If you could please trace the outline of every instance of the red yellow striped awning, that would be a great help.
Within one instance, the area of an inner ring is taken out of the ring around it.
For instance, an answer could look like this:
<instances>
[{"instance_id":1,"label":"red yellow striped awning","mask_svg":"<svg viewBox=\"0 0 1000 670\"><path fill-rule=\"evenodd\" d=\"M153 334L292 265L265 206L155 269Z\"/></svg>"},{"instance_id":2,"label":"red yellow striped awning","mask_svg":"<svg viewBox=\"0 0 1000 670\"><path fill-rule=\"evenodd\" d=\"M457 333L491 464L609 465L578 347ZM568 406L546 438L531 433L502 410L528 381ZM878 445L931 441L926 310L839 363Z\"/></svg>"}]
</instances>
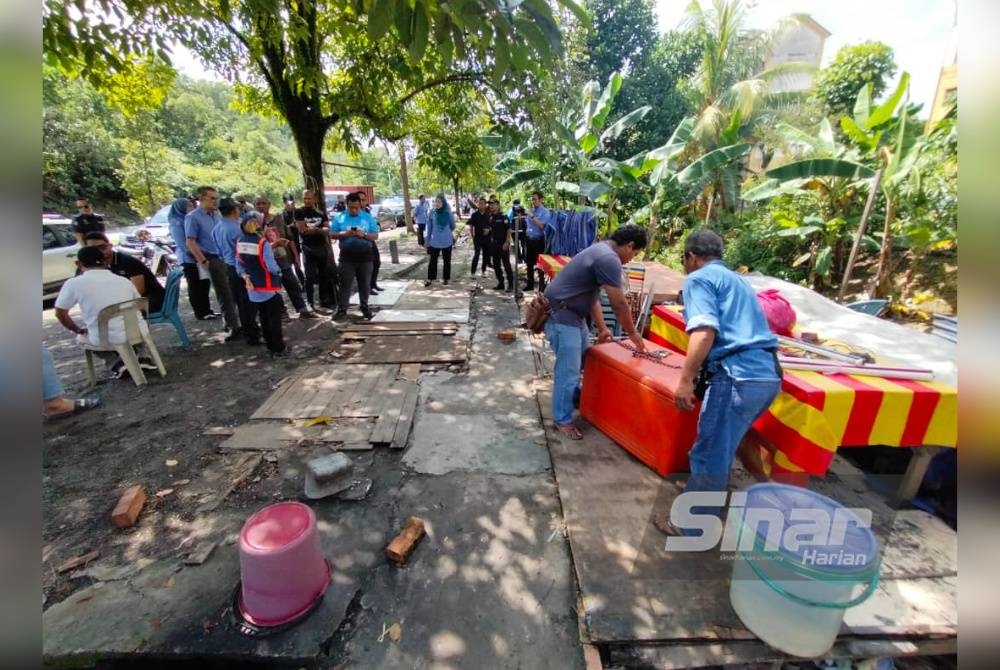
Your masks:
<instances>
[{"instance_id":1,"label":"red yellow striped awning","mask_svg":"<svg viewBox=\"0 0 1000 670\"><path fill-rule=\"evenodd\" d=\"M571 256L542 254L537 257L536 265L544 271L549 281L556 276L571 259Z\"/></svg>"},{"instance_id":2,"label":"red yellow striped awning","mask_svg":"<svg viewBox=\"0 0 1000 670\"><path fill-rule=\"evenodd\" d=\"M754 425L754 429L776 448L774 467L775 472L825 474L838 447L880 445L910 447L927 445L953 447L957 446L957 389L944 383L881 378L869 376L785 370L781 391L769 409ZM648 335L650 340L682 353L686 352L688 338L679 308L657 305L652 310Z\"/></svg>"}]
</instances>

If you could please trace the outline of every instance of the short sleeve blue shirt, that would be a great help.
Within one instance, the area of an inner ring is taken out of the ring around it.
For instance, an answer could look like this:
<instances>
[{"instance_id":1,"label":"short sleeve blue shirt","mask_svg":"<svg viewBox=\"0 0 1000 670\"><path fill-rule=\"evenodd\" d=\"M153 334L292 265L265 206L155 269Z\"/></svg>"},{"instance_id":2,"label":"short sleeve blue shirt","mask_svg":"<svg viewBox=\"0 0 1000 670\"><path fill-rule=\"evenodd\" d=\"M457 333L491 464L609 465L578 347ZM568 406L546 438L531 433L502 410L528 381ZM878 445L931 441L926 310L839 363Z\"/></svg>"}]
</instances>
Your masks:
<instances>
[{"instance_id":1,"label":"short sleeve blue shirt","mask_svg":"<svg viewBox=\"0 0 1000 670\"><path fill-rule=\"evenodd\" d=\"M227 264L235 268L236 266L236 243L243 234L241 230L238 222L228 218L222 218L216 225L212 232L212 236L219 251L218 254Z\"/></svg>"},{"instance_id":2,"label":"short sleeve blue shirt","mask_svg":"<svg viewBox=\"0 0 1000 670\"><path fill-rule=\"evenodd\" d=\"M699 327L709 327L716 331L715 340L707 358L708 362L725 359L724 365L735 379L776 378L773 355L765 350L777 348L778 340L771 331L752 287L724 264L721 260L714 260L687 276L682 290L687 333Z\"/></svg>"},{"instance_id":3,"label":"short sleeve blue shirt","mask_svg":"<svg viewBox=\"0 0 1000 670\"><path fill-rule=\"evenodd\" d=\"M222 218L217 212L209 213L199 207L186 214L184 228L186 238L195 240L203 252L218 256L220 252L213 237L212 233L217 221Z\"/></svg>"}]
</instances>

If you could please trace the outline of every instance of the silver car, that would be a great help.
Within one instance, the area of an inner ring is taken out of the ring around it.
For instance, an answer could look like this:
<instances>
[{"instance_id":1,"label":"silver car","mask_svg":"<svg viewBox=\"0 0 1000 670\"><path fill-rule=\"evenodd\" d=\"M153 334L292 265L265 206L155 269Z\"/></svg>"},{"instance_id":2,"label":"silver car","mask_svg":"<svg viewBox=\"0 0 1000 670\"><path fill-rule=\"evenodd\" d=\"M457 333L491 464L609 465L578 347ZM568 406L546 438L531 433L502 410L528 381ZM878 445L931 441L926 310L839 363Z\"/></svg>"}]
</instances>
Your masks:
<instances>
[{"instance_id":1,"label":"silver car","mask_svg":"<svg viewBox=\"0 0 1000 670\"><path fill-rule=\"evenodd\" d=\"M42 301L54 299L65 281L76 274L76 258L79 247L72 229L72 220L58 215L42 214L42 238L43 272Z\"/></svg>"}]
</instances>

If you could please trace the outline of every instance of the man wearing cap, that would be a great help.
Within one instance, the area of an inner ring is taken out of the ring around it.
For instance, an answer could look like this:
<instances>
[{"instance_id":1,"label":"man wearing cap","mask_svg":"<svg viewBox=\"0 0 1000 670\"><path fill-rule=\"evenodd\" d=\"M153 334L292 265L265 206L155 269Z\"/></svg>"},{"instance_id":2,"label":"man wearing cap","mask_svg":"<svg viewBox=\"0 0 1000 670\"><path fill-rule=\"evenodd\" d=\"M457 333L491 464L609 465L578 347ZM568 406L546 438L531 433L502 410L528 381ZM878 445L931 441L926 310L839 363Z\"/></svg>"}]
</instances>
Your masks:
<instances>
[{"instance_id":1,"label":"man wearing cap","mask_svg":"<svg viewBox=\"0 0 1000 670\"><path fill-rule=\"evenodd\" d=\"M782 373L777 356L777 339L772 332L752 287L722 263L723 239L713 231L703 228L691 232L685 242L682 261L687 277L683 286L685 326L689 338L686 356L674 396L676 406L683 411L692 411L698 399L696 388L700 372L706 384L699 412L697 437L689 453L691 475L684 491L725 491L737 447L754 422L770 405L780 389ZM653 521L661 531L671 535L700 534L700 529L681 529L663 514L656 514ZM720 515L717 507L697 507L693 513Z\"/></svg>"},{"instance_id":2,"label":"man wearing cap","mask_svg":"<svg viewBox=\"0 0 1000 670\"><path fill-rule=\"evenodd\" d=\"M99 314L105 307L141 297L132 282L125 278L111 273L108 269L103 250L95 246L84 246L77 251L77 265L82 273L64 282L55 302L55 316L63 327L77 335L77 342L100 345ZM118 315L107 322L107 341L113 344L126 342L124 317ZM104 360L118 378L125 378L128 372L116 351L94 351L96 355ZM83 327L76 323L68 312L75 306L79 306ZM139 362L142 369L156 369L155 364L148 358L140 355ZM140 331L148 332L148 327L144 319L139 319Z\"/></svg>"},{"instance_id":3,"label":"man wearing cap","mask_svg":"<svg viewBox=\"0 0 1000 670\"><path fill-rule=\"evenodd\" d=\"M204 185L198 189L198 206L186 215L184 225L187 248L196 261L209 275L218 302L222 307L225 325L230 332L225 341L233 341L242 336L236 305L229 284L229 271L227 265L221 256L212 231L221 219L217 209L218 194L214 188Z\"/></svg>"},{"instance_id":4,"label":"man wearing cap","mask_svg":"<svg viewBox=\"0 0 1000 670\"><path fill-rule=\"evenodd\" d=\"M495 195L490 197L489 204L489 229L492 263L498 284L493 289L513 292L515 279L510 261L510 252L512 229L510 221L506 215L500 211L500 204L498 199ZM507 283L503 282L506 276Z\"/></svg>"}]
</instances>

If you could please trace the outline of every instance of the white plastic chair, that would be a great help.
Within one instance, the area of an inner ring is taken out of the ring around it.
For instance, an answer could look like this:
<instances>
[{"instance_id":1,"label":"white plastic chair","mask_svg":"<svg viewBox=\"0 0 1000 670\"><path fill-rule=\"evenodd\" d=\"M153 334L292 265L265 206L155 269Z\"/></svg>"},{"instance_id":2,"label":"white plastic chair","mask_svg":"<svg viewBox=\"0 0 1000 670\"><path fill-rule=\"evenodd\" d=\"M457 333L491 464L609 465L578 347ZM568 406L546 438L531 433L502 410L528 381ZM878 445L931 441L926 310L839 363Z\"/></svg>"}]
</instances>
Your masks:
<instances>
[{"instance_id":1,"label":"white plastic chair","mask_svg":"<svg viewBox=\"0 0 1000 670\"><path fill-rule=\"evenodd\" d=\"M138 344L145 344L162 377L166 375L166 371L153 339L148 331L144 333L140 328L141 312L148 309L148 298L139 298L107 306L98 315L98 344L84 343L88 377L93 387L97 382L94 366L93 351L115 351L120 355L134 382L138 386L146 384L147 380L133 347ZM108 342L108 323L111 319L119 316L123 319L126 341L119 344Z\"/></svg>"}]
</instances>

